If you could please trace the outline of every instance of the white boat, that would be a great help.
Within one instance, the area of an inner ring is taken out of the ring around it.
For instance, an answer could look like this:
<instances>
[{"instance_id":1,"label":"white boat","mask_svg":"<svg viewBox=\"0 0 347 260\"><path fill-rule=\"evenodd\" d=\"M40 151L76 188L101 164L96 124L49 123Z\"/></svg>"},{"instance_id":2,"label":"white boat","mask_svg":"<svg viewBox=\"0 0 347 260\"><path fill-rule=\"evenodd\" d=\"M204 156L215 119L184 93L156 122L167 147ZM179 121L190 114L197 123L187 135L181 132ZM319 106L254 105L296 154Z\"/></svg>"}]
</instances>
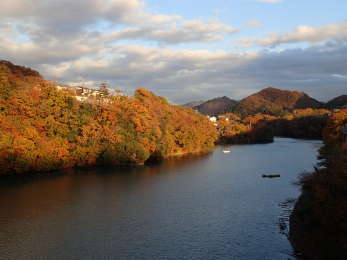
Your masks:
<instances>
[{"instance_id":1,"label":"white boat","mask_svg":"<svg viewBox=\"0 0 347 260\"><path fill-rule=\"evenodd\" d=\"M227 149L225 149L224 148L223 153L230 153L231 151Z\"/></svg>"}]
</instances>

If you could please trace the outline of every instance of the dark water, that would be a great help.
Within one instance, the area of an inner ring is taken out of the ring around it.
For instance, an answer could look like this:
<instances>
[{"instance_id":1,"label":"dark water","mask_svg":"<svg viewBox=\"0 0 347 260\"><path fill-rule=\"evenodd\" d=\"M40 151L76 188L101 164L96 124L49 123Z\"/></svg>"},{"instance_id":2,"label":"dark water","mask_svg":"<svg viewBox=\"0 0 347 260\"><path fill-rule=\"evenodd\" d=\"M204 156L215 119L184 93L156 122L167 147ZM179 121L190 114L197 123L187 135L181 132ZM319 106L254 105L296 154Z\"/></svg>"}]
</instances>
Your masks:
<instances>
[{"instance_id":1,"label":"dark water","mask_svg":"<svg viewBox=\"0 0 347 260\"><path fill-rule=\"evenodd\" d=\"M318 141L312 141L279 138L272 144L232 146L230 155L222 153L223 147L217 147L212 154L208 155L177 160L170 160L158 165L134 169L110 170L102 169L68 175L29 181L22 183L10 183L0 185L0 259L6 259L249 259L270 260L293 259L291 246L284 235L280 234L279 221L283 212L281 204L289 198L296 198L299 194L299 188L292 184L300 172L311 170L316 161L317 150L322 144ZM280 173L282 178L272 179L261 179L262 173Z\"/></svg>"}]
</instances>

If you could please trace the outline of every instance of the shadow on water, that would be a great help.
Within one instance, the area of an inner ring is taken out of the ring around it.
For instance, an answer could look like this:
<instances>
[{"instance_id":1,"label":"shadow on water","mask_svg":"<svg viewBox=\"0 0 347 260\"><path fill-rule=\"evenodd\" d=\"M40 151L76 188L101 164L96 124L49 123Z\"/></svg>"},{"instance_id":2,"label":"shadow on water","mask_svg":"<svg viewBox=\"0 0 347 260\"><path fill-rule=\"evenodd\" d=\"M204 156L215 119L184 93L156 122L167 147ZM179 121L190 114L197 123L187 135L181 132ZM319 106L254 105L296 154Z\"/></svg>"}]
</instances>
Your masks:
<instances>
[{"instance_id":1,"label":"shadow on water","mask_svg":"<svg viewBox=\"0 0 347 260\"><path fill-rule=\"evenodd\" d=\"M72 168L59 171L29 173L18 175L9 175L1 176L0 188L4 188L21 185L30 184L34 182L53 180L68 176L97 175L101 175L116 174L121 175L125 174L129 175L134 174L166 174L171 172L169 171L175 171L181 167L185 167L206 159L211 156L211 152L205 152L207 153L191 154L181 156L168 158L164 160L147 162L145 165L133 166L113 166L115 167L104 166L85 168Z\"/></svg>"},{"instance_id":2,"label":"shadow on water","mask_svg":"<svg viewBox=\"0 0 347 260\"><path fill-rule=\"evenodd\" d=\"M2 208L0 215L0 255L5 259L101 259L109 258L126 259L229 259L255 260L272 259L280 260L295 259L291 256L292 250L288 241L280 232L286 234L291 204L286 198L299 196L298 186L292 185L300 172L312 168L315 162L316 142L287 139L276 139L274 144L258 145L241 145L228 147L232 153L223 153L224 146L217 146L213 153L202 155L191 155L179 158L173 158L154 164L135 167L102 168L70 170L58 173L32 176L21 179L12 179L0 184L0 204ZM280 173L282 178L272 179L265 179L260 176L264 173Z\"/></svg>"},{"instance_id":3,"label":"shadow on water","mask_svg":"<svg viewBox=\"0 0 347 260\"><path fill-rule=\"evenodd\" d=\"M13 176L5 176L0 183L0 205L5 205L6 211L1 214L8 219L25 219L28 221L49 215L51 211L55 211L68 205L75 196L79 188L83 189L90 185L92 189L95 183L103 183L108 177L112 183L114 189L125 190L140 181L143 181L156 175L176 173L181 169L189 168L209 158L212 153L203 153L205 154L190 155L175 157L141 166L96 167L92 168L76 169L67 169L63 171L58 171L43 173L34 173L25 175ZM9 203L9 197L12 201Z\"/></svg>"}]
</instances>

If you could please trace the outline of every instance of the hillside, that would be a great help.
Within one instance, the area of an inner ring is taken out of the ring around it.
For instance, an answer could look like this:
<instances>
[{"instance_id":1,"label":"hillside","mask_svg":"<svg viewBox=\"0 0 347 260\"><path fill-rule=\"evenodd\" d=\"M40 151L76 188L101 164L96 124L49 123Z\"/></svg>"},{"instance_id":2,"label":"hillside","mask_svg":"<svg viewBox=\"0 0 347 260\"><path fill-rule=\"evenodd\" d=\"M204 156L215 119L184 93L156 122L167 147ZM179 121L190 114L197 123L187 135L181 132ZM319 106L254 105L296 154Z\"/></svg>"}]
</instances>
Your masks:
<instances>
[{"instance_id":1,"label":"hillside","mask_svg":"<svg viewBox=\"0 0 347 260\"><path fill-rule=\"evenodd\" d=\"M225 96L223 97L216 98L205 102L204 103L194 107L194 109L198 111L203 114L210 115L215 115L223 113L231 109L238 104L238 102L229 98Z\"/></svg>"},{"instance_id":2,"label":"hillside","mask_svg":"<svg viewBox=\"0 0 347 260\"><path fill-rule=\"evenodd\" d=\"M144 89L138 89L134 96L112 95L98 97L96 102L80 102L71 90L61 90L41 77L39 73L30 69L12 64L8 62L1 62L0 67L0 174L15 174L33 172L57 170L74 167L84 167L100 165L135 165L142 164L149 159L159 159L172 156L205 151L213 147L217 136L216 129L206 117L197 113L193 109L169 104L166 99L155 95Z\"/></svg>"},{"instance_id":3,"label":"hillside","mask_svg":"<svg viewBox=\"0 0 347 260\"><path fill-rule=\"evenodd\" d=\"M345 106L347 106L347 95L342 95L340 96L339 96L333 99L326 103L326 108L330 109L334 109L341 108Z\"/></svg>"},{"instance_id":4,"label":"hillside","mask_svg":"<svg viewBox=\"0 0 347 260\"><path fill-rule=\"evenodd\" d=\"M242 111L247 114L264 113L268 113L272 114L279 115L285 111L292 111L293 109L320 108L322 105L322 103L310 97L306 94L302 92L294 91L282 90L270 87L262 90L241 100L240 105L236 108Z\"/></svg>"},{"instance_id":5,"label":"hillside","mask_svg":"<svg viewBox=\"0 0 347 260\"><path fill-rule=\"evenodd\" d=\"M0 60L0 70L1 80L3 81L5 77L13 80L13 79L17 78L26 81L32 78L42 79L42 77L39 72L23 66L15 65L8 61L4 60Z\"/></svg>"},{"instance_id":6,"label":"hillside","mask_svg":"<svg viewBox=\"0 0 347 260\"><path fill-rule=\"evenodd\" d=\"M26 67L15 65L10 62L4 60L0 60L0 95L1 93L0 99L6 98L9 91L19 87L23 87L27 86L34 87L40 86L49 83L43 79L41 75L36 71Z\"/></svg>"},{"instance_id":7,"label":"hillside","mask_svg":"<svg viewBox=\"0 0 347 260\"><path fill-rule=\"evenodd\" d=\"M199 101L194 101L187 103L181 105L181 106L185 107L189 107L192 108L200 105L204 103L206 101L202 101L203 100Z\"/></svg>"},{"instance_id":8,"label":"hillside","mask_svg":"<svg viewBox=\"0 0 347 260\"><path fill-rule=\"evenodd\" d=\"M297 252L300 252L304 259L327 260L325 259L343 260L347 259L347 227L346 222L347 210L347 141L344 136L342 129L347 126L347 109L342 109L333 113L329 118L323 133L324 146L320 150L319 158L321 159L320 165L325 167L317 167L313 173L303 175L300 181L302 193L297 202L290 218L290 229L289 238Z\"/></svg>"}]
</instances>

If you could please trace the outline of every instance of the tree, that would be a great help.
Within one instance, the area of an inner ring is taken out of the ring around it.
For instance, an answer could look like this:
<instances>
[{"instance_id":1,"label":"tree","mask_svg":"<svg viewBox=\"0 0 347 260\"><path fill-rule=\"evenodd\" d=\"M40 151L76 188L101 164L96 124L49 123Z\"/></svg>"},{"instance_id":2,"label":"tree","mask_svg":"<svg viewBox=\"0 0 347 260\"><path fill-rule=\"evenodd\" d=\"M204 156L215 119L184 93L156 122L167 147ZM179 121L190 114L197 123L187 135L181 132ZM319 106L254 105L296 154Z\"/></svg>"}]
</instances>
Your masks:
<instances>
[{"instance_id":1,"label":"tree","mask_svg":"<svg viewBox=\"0 0 347 260\"><path fill-rule=\"evenodd\" d=\"M110 94L109 89L108 83L104 82L99 85L99 90L101 93L103 97L105 97L109 95Z\"/></svg>"}]
</instances>

